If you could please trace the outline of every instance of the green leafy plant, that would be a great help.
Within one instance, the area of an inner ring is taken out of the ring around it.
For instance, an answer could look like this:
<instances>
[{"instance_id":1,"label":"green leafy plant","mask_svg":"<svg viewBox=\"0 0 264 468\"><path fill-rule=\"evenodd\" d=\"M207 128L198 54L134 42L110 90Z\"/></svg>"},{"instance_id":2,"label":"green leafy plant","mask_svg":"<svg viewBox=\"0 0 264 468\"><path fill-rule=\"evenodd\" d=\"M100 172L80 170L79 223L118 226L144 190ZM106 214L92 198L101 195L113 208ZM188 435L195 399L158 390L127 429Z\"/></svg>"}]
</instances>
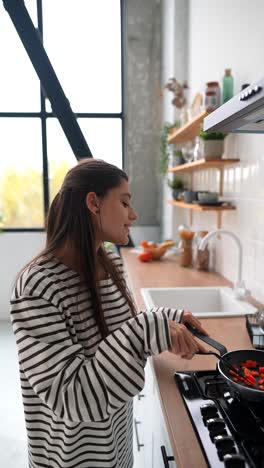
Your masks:
<instances>
[{"instance_id":1,"label":"green leafy plant","mask_svg":"<svg viewBox=\"0 0 264 468\"><path fill-rule=\"evenodd\" d=\"M202 129L201 129L199 133L199 137L204 140L224 140L224 139L227 135L227 134L220 132L207 132Z\"/></svg>"},{"instance_id":2,"label":"green leafy plant","mask_svg":"<svg viewBox=\"0 0 264 468\"><path fill-rule=\"evenodd\" d=\"M183 180L179 177L175 177L172 179L168 179L168 184L171 189L182 189L184 188L184 184Z\"/></svg>"},{"instance_id":3,"label":"green leafy plant","mask_svg":"<svg viewBox=\"0 0 264 468\"><path fill-rule=\"evenodd\" d=\"M180 122L176 120L173 124L167 123L165 123L161 131L160 136L160 166L159 164L161 176L165 176L167 172L169 161L170 153L169 144L167 140L171 130L180 126Z\"/></svg>"}]
</instances>

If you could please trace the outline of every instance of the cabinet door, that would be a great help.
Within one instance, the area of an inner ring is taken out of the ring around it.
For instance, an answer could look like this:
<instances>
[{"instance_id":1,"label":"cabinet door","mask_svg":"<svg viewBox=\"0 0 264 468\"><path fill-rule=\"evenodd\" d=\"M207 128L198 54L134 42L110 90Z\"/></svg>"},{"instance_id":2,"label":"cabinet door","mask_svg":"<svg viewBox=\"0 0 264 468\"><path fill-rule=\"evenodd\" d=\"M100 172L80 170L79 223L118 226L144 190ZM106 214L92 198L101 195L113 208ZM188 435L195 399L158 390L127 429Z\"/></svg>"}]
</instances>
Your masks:
<instances>
[{"instance_id":1,"label":"cabinet door","mask_svg":"<svg viewBox=\"0 0 264 468\"><path fill-rule=\"evenodd\" d=\"M153 413L154 415L153 420L154 422L153 426L152 455L153 464L152 462L152 468L176 468L176 464L174 460L173 454L166 427L162 411L160 404L158 392L156 388L155 389L153 399L154 406L153 407Z\"/></svg>"},{"instance_id":2,"label":"cabinet door","mask_svg":"<svg viewBox=\"0 0 264 468\"><path fill-rule=\"evenodd\" d=\"M134 446L134 468L151 468L152 464L152 429L153 425L152 418L153 382L152 370L148 361L145 370L145 385L142 391L134 399L134 436L133 440Z\"/></svg>"},{"instance_id":3,"label":"cabinet door","mask_svg":"<svg viewBox=\"0 0 264 468\"><path fill-rule=\"evenodd\" d=\"M137 447L137 442L138 444L136 433L137 428L136 428L135 424L135 420L134 418L133 425L133 448L134 462L133 467L136 468L144 468L144 456L143 451L144 447L141 447L139 450Z\"/></svg>"},{"instance_id":4,"label":"cabinet door","mask_svg":"<svg viewBox=\"0 0 264 468\"><path fill-rule=\"evenodd\" d=\"M173 459L173 455L163 415L161 407L157 388L149 361L145 369L145 385L141 393L134 398L134 433L133 437L134 449L134 468L176 468L176 463Z\"/></svg>"}]
</instances>

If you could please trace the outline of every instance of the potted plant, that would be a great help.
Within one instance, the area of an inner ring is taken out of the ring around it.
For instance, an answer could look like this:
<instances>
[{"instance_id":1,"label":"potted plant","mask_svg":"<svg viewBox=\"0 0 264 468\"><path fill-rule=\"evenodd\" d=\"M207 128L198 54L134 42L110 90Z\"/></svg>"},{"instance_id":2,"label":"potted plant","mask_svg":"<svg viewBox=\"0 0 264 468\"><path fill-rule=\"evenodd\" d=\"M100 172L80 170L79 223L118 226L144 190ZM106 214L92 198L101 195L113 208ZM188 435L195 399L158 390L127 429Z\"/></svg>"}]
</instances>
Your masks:
<instances>
[{"instance_id":1,"label":"potted plant","mask_svg":"<svg viewBox=\"0 0 264 468\"><path fill-rule=\"evenodd\" d=\"M175 121L173 124L165 123L161 131L160 136L160 171L162 176L165 176L170 162L171 154L173 154L173 165L177 165L183 162L181 150L177 149L172 150L170 145L167 140L170 133L176 128L180 126L179 121ZM173 149L175 146L173 143Z\"/></svg>"},{"instance_id":2,"label":"potted plant","mask_svg":"<svg viewBox=\"0 0 264 468\"><path fill-rule=\"evenodd\" d=\"M207 132L201 129L199 133L200 145L201 156L206 159L221 159L224 152L224 140L227 134L220 132Z\"/></svg>"},{"instance_id":3,"label":"potted plant","mask_svg":"<svg viewBox=\"0 0 264 468\"><path fill-rule=\"evenodd\" d=\"M173 197L176 200L180 200L182 192L184 191L184 184L183 180L179 177L178 176L174 176L173 179L168 179L167 182L170 188L172 189Z\"/></svg>"}]
</instances>

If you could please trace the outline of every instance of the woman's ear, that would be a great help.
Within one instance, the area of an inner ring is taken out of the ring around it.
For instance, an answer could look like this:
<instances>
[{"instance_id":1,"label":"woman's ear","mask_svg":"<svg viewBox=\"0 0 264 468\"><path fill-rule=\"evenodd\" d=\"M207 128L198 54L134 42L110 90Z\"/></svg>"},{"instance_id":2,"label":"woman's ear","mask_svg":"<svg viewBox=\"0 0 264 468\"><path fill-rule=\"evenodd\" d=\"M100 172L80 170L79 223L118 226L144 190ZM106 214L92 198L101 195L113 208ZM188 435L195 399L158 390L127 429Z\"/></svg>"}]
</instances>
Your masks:
<instances>
[{"instance_id":1,"label":"woman's ear","mask_svg":"<svg viewBox=\"0 0 264 468\"><path fill-rule=\"evenodd\" d=\"M99 213L100 209L100 204L99 199L96 193L94 192L89 192L86 196L86 205L90 212L95 215Z\"/></svg>"}]
</instances>

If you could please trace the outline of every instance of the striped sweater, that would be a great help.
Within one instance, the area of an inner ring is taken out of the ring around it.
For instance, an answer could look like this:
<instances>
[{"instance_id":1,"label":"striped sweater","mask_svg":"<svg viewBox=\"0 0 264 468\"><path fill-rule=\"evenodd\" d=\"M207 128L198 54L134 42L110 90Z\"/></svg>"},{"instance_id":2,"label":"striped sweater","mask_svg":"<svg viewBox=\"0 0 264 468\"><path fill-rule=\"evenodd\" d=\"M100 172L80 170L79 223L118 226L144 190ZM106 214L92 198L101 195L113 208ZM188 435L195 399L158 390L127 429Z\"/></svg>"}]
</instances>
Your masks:
<instances>
[{"instance_id":1,"label":"striped sweater","mask_svg":"<svg viewBox=\"0 0 264 468\"><path fill-rule=\"evenodd\" d=\"M105 319L110 332L106 339L102 339L95 321L88 290L81 285L79 275L56 259L42 260L21 274L16 283L11 300L11 319L18 349L20 377L28 442L29 467L76 468L129 468L133 467L132 426L132 398L141 391L144 385L144 369L147 358L168 349L170 345L168 319L178 320L180 314L176 310L159 308L139 313L136 317L132 317L128 305L111 279L99 280L99 287ZM109 253L120 270L122 266L120 258L115 254Z\"/></svg>"}]
</instances>

